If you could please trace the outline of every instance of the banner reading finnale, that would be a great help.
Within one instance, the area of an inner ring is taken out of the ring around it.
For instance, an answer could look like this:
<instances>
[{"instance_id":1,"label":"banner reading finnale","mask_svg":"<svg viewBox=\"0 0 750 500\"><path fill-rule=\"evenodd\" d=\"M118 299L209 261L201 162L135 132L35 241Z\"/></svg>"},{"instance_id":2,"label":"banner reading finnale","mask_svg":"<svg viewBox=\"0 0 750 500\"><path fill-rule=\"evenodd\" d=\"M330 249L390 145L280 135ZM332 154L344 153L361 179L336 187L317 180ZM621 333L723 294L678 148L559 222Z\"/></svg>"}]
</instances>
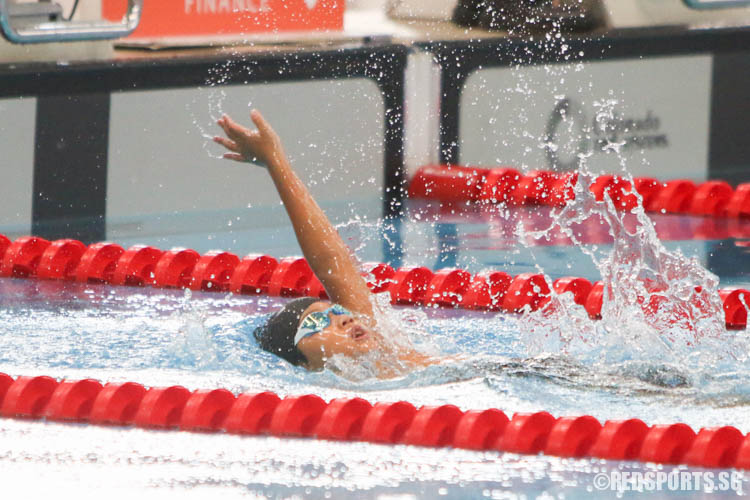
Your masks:
<instances>
[{"instance_id":1,"label":"banner reading finnale","mask_svg":"<svg viewBox=\"0 0 750 500\"><path fill-rule=\"evenodd\" d=\"M343 17L345 0L156 0L144 2L141 23L130 38L155 38L164 36L221 35L305 31L343 30ZM127 0L103 0L102 12L104 17L111 20L120 20L126 11Z\"/></svg>"}]
</instances>

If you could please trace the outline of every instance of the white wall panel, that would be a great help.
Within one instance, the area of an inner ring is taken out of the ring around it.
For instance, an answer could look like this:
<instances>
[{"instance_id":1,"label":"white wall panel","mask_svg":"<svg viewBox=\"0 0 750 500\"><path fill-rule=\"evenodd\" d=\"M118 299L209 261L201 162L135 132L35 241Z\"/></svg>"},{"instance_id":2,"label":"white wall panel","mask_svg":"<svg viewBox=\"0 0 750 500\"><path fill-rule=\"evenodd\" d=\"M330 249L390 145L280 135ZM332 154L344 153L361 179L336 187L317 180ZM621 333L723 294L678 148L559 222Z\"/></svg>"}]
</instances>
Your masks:
<instances>
[{"instance_id":1,"label":"white wall panel","mask_svg":"<svg viewBox=\"0 0 750 500\"><path fill-rule=\"evenodd\" d=\"M534 169L550 168L549 150L551 146L563 163L570 163L579 151L591 151L589 164L594 171L620 172L624 164L633 175L649 175L667 179L681 177L704 180L707 172L709 138L712 62L711 56L693 56L650 58L638 60L616 60L578 64L486 69L475 72L467 80L461 103L460 125L461 163L491 166L508 165ZM610 130L619 129L615 141L603 148L603 142L596 143L605 135L590 130L607 123ZM570 104L566 119L554 124L556 106L566 99ZM548 140L549 130L554 130L552 141ZM615 154L619 146L622 155Z\"/></svg>"},{"instance_id":2,"label":"white wall panel","mask_svg":"<svg viewBox=\"0 0 750 500\"><path fill-rule=\"evenodd\" d=\"M36 104L36 99L29 98L19 99L0 99L0 231L8 235L28 234L31 228L33 185L33 174Z\"/></svg>"},{"instance_id":3,"label":"white wall panel","mask_svg":"<svg viewBox=\"0 0 750 500\"><path fill-rule=\"evenodd\" d=\"M225 112L244 124L250 125L249 112L253 107L261 110L280 135L295 169L319 202L349 201L330 215L337 220L347 220L355 215L372 218L381 216L379 200L383 189L383 132L384 106L381 94L374 82L363 79L225 86L187 89L124 92L112 95L107 206L108 236L121 238L145 234L169 233L177 230L166 220L171 215L242 212L243 226L262 227L288 224L271 179L266 171L257 167L219 159L222 149L210 140L220 130L214 121ZM225 218L214 223L225 226L229 221Z\"/></svg>"}]
</instances>

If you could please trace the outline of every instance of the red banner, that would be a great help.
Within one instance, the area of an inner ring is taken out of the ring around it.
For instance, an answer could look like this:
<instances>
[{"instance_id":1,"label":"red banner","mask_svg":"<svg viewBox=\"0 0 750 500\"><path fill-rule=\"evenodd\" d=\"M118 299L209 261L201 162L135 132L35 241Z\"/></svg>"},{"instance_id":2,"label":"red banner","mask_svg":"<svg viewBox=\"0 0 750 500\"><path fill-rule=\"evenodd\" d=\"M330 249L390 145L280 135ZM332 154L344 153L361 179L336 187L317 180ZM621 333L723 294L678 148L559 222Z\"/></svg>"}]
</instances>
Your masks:
<instances>
[{"instance_id":1,"label":"red banner","mask_svg":"<svg viewBox=\"0 0 750 500\"><path fill-rule=\"evenodd\" d=\"M296 31L322 31L343 29L343 15L346 0L145 0L140 25L131 37L150 38L166 36L219 35L287 32ZM103 0L102 12L105 18L118 22L127 10L127 0Z\"/></svg>"}]
</instances>

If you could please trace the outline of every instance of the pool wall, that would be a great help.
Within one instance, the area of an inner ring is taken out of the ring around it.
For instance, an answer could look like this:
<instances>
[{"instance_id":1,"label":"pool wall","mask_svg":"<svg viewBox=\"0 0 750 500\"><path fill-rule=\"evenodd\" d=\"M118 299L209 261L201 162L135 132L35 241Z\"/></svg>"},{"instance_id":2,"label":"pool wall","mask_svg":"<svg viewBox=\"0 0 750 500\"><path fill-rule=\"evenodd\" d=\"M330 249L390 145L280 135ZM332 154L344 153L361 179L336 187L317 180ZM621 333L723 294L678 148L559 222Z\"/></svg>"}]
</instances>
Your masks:
<instances>
[{"instance_id":1,"label":"pool wall","mask_svg":"<svg viewBox=\"0 0 750 500\"><path fill-rule=\"evenodd\" d=\"M571 158L555 158L543 144L552 138L559 145L565 145L565 134L556 127L556 107L566 100L573 105L568 111L569 115L582 116L585 123L591 123L602 100L615 99L621 116L607 117L612 125L629 120L644 122L655 141L635 141L620 134L617 138L633 146L626 155L637 161L628 161L628 170L637 173L645 168L660 178L725 178L737 183L748 181L750 130L744 124L750 112L750 103L745 90L750 83L750 31L746 28L712 29L673 28L614 30L599 38L552 38L535 43L511 39L484 40L469 42L429 42L420 45L433 53L441 68L442 85L440 163L489 165L486 150L506 149L531 168L572 169ZM600 154L595 156L596 164L604 163L610 168L621 169L620 165ZM531 136L514 137L510 133L520 127ZM527 121L518 122L518 110ZM493 117L486 109L497 110Z\"/></svg>"}]
</instances>

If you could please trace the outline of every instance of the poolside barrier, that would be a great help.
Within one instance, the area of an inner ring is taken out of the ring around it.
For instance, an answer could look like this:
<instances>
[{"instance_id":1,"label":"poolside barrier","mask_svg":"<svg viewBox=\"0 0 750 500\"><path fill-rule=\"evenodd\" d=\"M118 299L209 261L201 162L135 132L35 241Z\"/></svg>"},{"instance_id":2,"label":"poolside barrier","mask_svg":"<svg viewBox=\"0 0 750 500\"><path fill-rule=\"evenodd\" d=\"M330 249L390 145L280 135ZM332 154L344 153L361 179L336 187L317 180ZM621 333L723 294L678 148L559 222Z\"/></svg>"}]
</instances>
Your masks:
<instances>
[{"instance_id":1,"label":"poolside barrier","mask_svg":"<svg viewBox=\"0 0 750 500\"><path fill-rule=\"evenodd\" d=\"M467 202L504 203L510 205L544 205L561 207L575 196L573 188L577 181L578 173L561 173L538 170L524 174L515 169L506 167L491 168L451 165L428 165L420 168L410 181L408 193L410 198L432 199L447 202ZM600 202L608 195L617 209L630 210L636 206L637 200L632 191L637 191L643 199L644 209L648 212L699 215L719 217L750 217L750 183L743 183L734 188L724 181L712 180L697 184L690 180L680 179L663 182L648 177L634 178L632 183L627 179L613 175L601 175L588 187Z\"/></svg>"},{"instance_id":2,"label":"poolside barrier","mask_svg":"<svg viewBox=\"0 0 750 500\"><path fill-rule=\"evenodd\" d=\"M271 392L234 394L225 389L191 391L181 386L147 388L135 382L103 384L93 379L60 381L48 376L20 376L16 379L0 372L0 416L4 417L203 432L222 432L231 434L284 436L436 447L447 447L578 458L586 457L708 467L750 469L750 437L731 426L703 428L696 433L684 423L648 425L639 419L599 421L592 416L556 417L547 412L517 413L510 418L499 409L463 411L453 405L416 407L408 402L372 403L360 398L338 398L327 402L315 395L288 396L283 399Z\"/></svg>"},{"instance_id":3,"label":"poolside barrier","mask_svg":"<svg viewBox=\"0 0 750 500\"><path fill-rule=\"evenodd\" d=\"M21 237L12 242L0 233L0 277L51 279L133 286L150 286L166 288L189 288L193 290L231 292L238 294L263 294L282 297L310 296L327 299L326 292L304 258L289 257L278 260L268 255L252 254L242 258L228 252L214 251L201 255L193 250L180 248L163 251L150 246L136 245L126 250L115 243L101 242L86 246L78 241L65 239L52 242L33 236ZM425 267L402 267L396 270L384 263L371 262L364 264L366 281L373 293L389 293L392 304L434 307L455 307L474 310L517 312L540 309L550 302L552 290L559 294L572 293L576 304L583 306L591 318L600 318L605 289L601 281L592 283L582 277L563 277L554 281L551 288L542 274L523 273L513 277L502 271L485 272L474 275L459 269L444 269L434 272ZM725 314L725 323L728 329L745 329L747 322L747 306L750 302L750 290L729 288L718 290ZM652 301L643 307L657 307Z\"/></svg>"}]
</instances>

